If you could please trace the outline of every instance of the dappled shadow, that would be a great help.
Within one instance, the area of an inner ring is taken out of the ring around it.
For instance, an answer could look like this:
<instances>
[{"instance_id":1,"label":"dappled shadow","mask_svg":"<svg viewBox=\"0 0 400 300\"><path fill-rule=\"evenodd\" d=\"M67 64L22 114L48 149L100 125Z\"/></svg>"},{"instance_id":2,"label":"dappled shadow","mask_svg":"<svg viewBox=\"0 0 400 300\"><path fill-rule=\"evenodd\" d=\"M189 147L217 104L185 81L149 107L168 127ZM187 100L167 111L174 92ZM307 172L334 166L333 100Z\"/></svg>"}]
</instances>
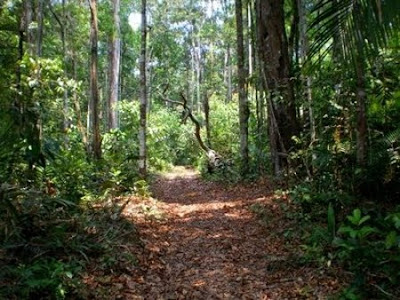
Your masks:
<instances>
[{"instance_id":1,"label":"dappled shadow","mask_svg":"<svg viewBox=\"0 0 400 300\"><path fill-rule=\"evenodd\" d=\"M301 262L300 253L294 253L280 233L288 226L283 217L279 206L272 199L271 190L265 182L254 184L230 186L219 183L204 182L197 176L180 176L158 177L151 186L155 197L160 201L158 205L165 211L165 218L160 220L148 220L144 219L136 221L146 248L141 263L148 267L130 283L130 290L125 293L125 299L248 299L323 298L337 288L340 284L328 274L321 276L318 269L304 266ZM261 225L250 211L251 205L264 205L270 208L272 213L267 225Z\"/></svg>"}]
</instances>

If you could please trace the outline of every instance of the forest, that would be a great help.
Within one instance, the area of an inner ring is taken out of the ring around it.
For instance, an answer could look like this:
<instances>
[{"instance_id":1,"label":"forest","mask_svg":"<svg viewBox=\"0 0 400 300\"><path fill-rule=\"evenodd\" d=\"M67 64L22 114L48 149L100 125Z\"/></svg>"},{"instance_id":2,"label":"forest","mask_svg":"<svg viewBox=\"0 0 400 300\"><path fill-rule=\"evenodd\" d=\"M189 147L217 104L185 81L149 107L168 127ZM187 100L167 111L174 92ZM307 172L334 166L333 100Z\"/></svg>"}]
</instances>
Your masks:
<instances>
[{"instance_id":1,"label":"forest","mask_svg":"<svg viewBox=\"0 0 400 300\"><path fill-rule=\"evenodd\" d=\"M0 0L0 299L400 299L400 1L393 0Z\"/></svg>"}]
</instances>

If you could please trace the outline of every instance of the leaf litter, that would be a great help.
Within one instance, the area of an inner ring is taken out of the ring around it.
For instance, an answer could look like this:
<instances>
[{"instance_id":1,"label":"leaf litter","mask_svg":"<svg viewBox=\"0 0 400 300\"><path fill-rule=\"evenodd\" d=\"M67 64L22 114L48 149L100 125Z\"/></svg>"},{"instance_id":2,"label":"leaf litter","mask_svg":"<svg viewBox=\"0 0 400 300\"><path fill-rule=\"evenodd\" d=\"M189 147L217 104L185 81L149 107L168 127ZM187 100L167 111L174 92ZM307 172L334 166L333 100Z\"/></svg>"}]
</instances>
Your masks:
<instances>
[{"instance_id":1,"label":"leaf litter","mask_svg":"<svg viewBox=\"0 0 400 300\"><path fill-rule=\"evenodd\" d=\"M132 249L138 260L137 266L125 269L121 274L113 273L114 279L107 284L112 285L112 296L107 299L275 299L325 299L338 292L345 283L346 278L339 269L308 265L298 262L301 253L298 241L285 238L283 232L289 229L296 230L296 224L289 222L274 196L272 186L265 180L250 184L230 185L202 180L194 171L185 169L175 169L166 175L157 177L151 187L154 198L132 197L123 212L124 217L136 223L143 246ZM261 221L251 209L252 205L269 211L267 221ZM90 284L94 288L103 284L93 276Z\"/></svg>"}]
</instances>

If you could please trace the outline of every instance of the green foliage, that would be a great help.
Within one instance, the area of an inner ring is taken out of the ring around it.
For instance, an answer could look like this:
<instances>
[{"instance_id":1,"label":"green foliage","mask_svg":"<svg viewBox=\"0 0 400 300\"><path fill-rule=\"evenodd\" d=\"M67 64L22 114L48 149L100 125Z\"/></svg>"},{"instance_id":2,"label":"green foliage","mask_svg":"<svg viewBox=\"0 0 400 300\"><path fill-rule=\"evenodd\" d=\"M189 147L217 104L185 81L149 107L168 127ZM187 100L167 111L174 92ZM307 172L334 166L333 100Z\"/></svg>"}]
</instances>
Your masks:
<instances>
[{"instance_id":1,"label":"green foliage","mask_svg":"<svg viewBox=\"0 0 400 300\"><path fill-rule=\"evenodd\" d=\"M144 180L139 180L134 183L134 190L138 196L145 197L147 198L151 196L151 192L150 192L148 183Z\"/></svg>"},{"instance_id":2,"label":"green foliage","mask_svg":"<svg viewBox=\"0 0 400 300\"><path fill-rule=\"evenodd\" d=\"M103 152L103 162L104 180L102 184L103 188L113 188L118 191L122 191L131 189L135 180L138 178L137 166L138 152L138 148L136 140L136 136L132 132L135 129L130 130L123 130L121 129L113 130L103 135L103 140L102 144ZM128 113L124 110L123 114Z\"/></svg>"},{"instance_id":3,"label":"green foliage","mask_svg":"<svg viewBox=\"0 0 400 300\"><path fill-rule=\"evenodd\" d=\"M353 290L357 291L365 289L367 287L367 276L371 274L376 274L381 279L377 282L384 287L393 287L399 284L400 276L398 268L400 261L400 226L398 208L396 213L389 213L384 217L373 217L368 214L363 214L359 208L353 210L352 214L347 216L347 222L340 226L338 232L338 237L334 240L334 244L337 248L337 257L342 262L351 270L355 272L355 280L353 286Z\"/></svg>"},{"instance_id":4,"label":"green foliage","mask_svg":"<svg viewBox=\"0 0 400 300\"><path fill-rule=\"evenodd\" d=\"M156 170L162 170L174 165L191 165L195 164L199 157L201 151L194 136L194 125L189 121L183 125L178 113L174 110L162 107L157 107L154 112L149 115L148 137L149 161L150 166Z\"/></svg>"},{"instance_id":5,"label":"green foliage","mask_svg":"<svg viewBox=\"0 0 400 300\"><path fill-rule=\"evenodd\" d=\"M306 182L297 185L290 190L289 193L294 202L302 208L303 213L307 214L306 217L321 221L326 221L327 211L328 209L328 219L331 231L330 232L332 235L332 231L335 226L334 222L335 214L337 215L343 208L350 204L353 200L352 196L343 191L329 190L320 187L320 182ZM328 185L331 186L332 182Z\"/></svg>"},{"instance_id":6,"label":"green foliage","mask_svg":"<svg viewBox=\"0 0 400 300\"><path fill-rule=\"evenodd\" d=\"M235 162L235 166L238 160L239 138L239 127L237 119L238 113L238 106L236 102L225 103L220 100L222 99L212 98L210 102L210 113L211 135L211 144L213 149L223 157L228 158L233 158Z\"/></svg>"},{"instance_id":7,"label":"green foliage","mask_svg":"<svg viewBox=\"0 0 400 300\"><path fill-rule=\"evenodd\" d=\"M3 204L0 208L0 236L1 244L0 261L4 267L0 271L0 278L2 282L0 289L0 297L11 299L24 299L43 298L60 299L69 298L79 294L82 284L81 272L88 264L97 262L97 268L104 270L118 268L124 264L132 265L136 260L130 250L118 249L120 244L128 245L137 243L136 230L132 223L120 217L121 206L116 204L96 206L87 203L85 208L79 206L58 196L49 196L38 190L23 190L19 187L2 184L0 191L0 199Z\"/></svg>"},{"instance_id":8,"label":"green foliage","mask_svg":"<svg viewBox=\"0 0 400 300\"><path fill-rule=\"evenodd\" d=\"M79 203L81 197L87 193L93 187L92 183L94 170L94 166L90 163L88 161L86 157L86 153L81 144L71 140L68 146L63 146L54 154L54 158L49 160L45 171L45 176L49 182L54 185L54 188L58 190L60 194L60 196L75 202L75 203Z\"/></svg>"},{"instance_id":9,"label":"green foliage","mask_svg":"<svg viewBox=\"0 0 400 300\"><path fill-rule=\"evenodd\" d=\"M14 280L18 283L14 287L3 291L0 290L0 295L7 297L13 295L23 299L27 299L38 298L42 299L46 298L55 299L65 299L71 288L77 288L78 283L73 274L77 274L80 270L80 266L75 266L58 261L53 258L39 258L32 263L27 265L23 264L18 265L15 269L7 268L8 272L0 275L7 275L7 280Z\"/></svg>"}]
</instances>

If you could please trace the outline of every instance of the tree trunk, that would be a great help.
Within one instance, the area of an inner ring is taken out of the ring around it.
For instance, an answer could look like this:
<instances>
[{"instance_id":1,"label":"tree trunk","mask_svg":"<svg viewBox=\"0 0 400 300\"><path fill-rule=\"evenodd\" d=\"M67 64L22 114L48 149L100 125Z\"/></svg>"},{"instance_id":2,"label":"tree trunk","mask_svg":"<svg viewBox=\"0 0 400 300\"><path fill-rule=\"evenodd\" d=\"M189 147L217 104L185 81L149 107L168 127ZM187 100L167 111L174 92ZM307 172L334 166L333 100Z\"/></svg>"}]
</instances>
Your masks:
<instances>
[{"instance_id":1,"label":"tree trunk","mask_svg":"<svg viewBox=\"0 0 400 300\"><path fill-rule=\"evenodd\" d=\"M254 47L253 40L253 17L252 13L253 9L252 8L251 1L248 1L247 8L247 22L248 20L247 29L248 49L248 74L250 77L253 73L254 69L254 62L253 58L254 56L254 50L253 45Z\"/></svg>"},{"instance_id":2,"label":"tree trunk","mask_svg":"<svg viewBox=\"0 0 400 300\"><path fill-rule=\"evenodd\" d=\"M360 167L365 167L366 163L367 141L367 121L366 108L367 96L365 86L365 78L363 65L359 57L356 60L356 73L357 81L356 79L357 87L357 92L356 96L357 102L357 162Z\"/></svg>"},{"instance_id":3,"label":"tree trunk","mask_svg":"<svg viewBox=\"0 0 400 300\"><path fill-rule=\"evenodd\" d=\"M33 21L33 5L32 0L24 0L25 20L25 35L28 51L31 56L35 53L34 36L32 30L30 26Z\"/></svg>"},{"instance_id":4,"label":"tree trunk","mask_svg":"<svg viewBox=\"0 0 400 300\"><path fill-rule=\"evenodd\" d=\"M79 99L78 94L76 90L74 90L73 97L75 113L76 118L77 122L77 127L81 135L82 141L87 152L89 152L89 149L88 140L85 128L82 121L82 116ZM72 60L73 74L73 78L76 82L78 81L77 74L77 67L76 56L74 52L72 52Z\"/></svg>"},{"instance_id":5,"label":"tree trunk","mask_svg":"<svg viewBox=\"0 0 400 300\"><path fill-rule=\"evenodd\" d=\"M226 88L226 101L227 103L232 101L232 75L231 56L231 51L230 44L228 44L227 47L225 54L225 73L224 80Z\"/></svg>"},{"instance_id":6,"label":"tree trunk","mask_svg":"<svg viewBox=\"0 0 400 300\"><path fill-rule=\"evenodd\" d=\"M101 159L101 138L100 131L99 108L98 74L98 31L97 8L97 0L89 0L90 8L91 19L90 42L91 47L90 78L90 109L88 113L91 115L90 121L90 125L91 141L92 152L95 159Z\"/></svg>"},{"instance_id":7,"label":"tree trunk","mask_svg":"<svg viewBox=\"0 0 400 300\"><path fill-rule=\"evenodd\" d=\"M37 56L40 57L42 56L42 52L43 32L43 14L44 0L38 0L37 15L38 30L37 33L37 44L36 46Z\"/></svg>"},{"instance_id":8,"label":"tree trunk","mask_svg":"<svg viewBox=\"0 0 400 300\"><path fill-rule=\"evenodd\" d=\"M244 47L242 5L242 0L235 0L236 19L237 35L237 49L238 79L239 101L239 116L240 138L240 150L241 162L240 169L241 175L246 175L249 171L248 137L248 128L249 110L247 97L246 90L246 76L247 72L245 68L245 60Z\"/></svg>"},{"instance_id":9,"label":"tree trunk","mask_svg":"<svg viewBox=\"0 0 400 300\"><path fill-rule=\"evenodd\" d=\"M56 13L53 8L51 2L47 3L51 12L56 20L60 28L60 36L62 45L63 63L63 71L65 80L68 76L67 66L68 64L68 57L66 49L66 24L67 19L65 10L66 0L63 0L62 3L63 12L62 21ZM68 89L64 89L63 98L63 114L64 118L63 123L63 130L65 134L70 126L69 115L68 117L69 112L69 108ZM44 0L39 0L42 1Z\"/></svg>"},{"instance_id":10,"label":"tree trunk","mask_svg":"<svg viewBox=\"0 0 400 300\"><path fill-rule=\"evenodd\" d=\"M270 145L275 175L279 176L282 172L282 168L287 165L287 152L292 147L293 143L291 138L298 133L298 128L295 104L293 85L290 79L290 63L288 51L288 46L284 23L284 18L283 1L279 0L256 0L257 41L258 50L264 87L269 96L268 104Z\"/></svg>"},{"instance_id":11,"label":"tree trunk","mask_svg":"<svg viewBox=\"0 0 400 300\"><path fill-rule=\"evenodd\" d=\"M146 7L147 5L146 0L142 0L142 10L141 14L142 18L141 25L141 44L140 67L140 115L139 138L139 174L142 179L146 179L147 175L147 162L146 164L147 156L146 138L147 128L147 91L146 68L146 49L147 45L146 41L147 35Z\"/></svg>"},{"instance_id":12,"label":"tree trunk","mask_svg":"<svg viewBox=\"0 0 400 300\"><path fill-rule=\"evenodd\" d=\"M120 7L120 0L112 0L113 10L113 30L111 39L110 68L110 72L108 105L109 112L108 119L108 129L114 129L118 128L118 110L117 106L119 95L119 86L120 64L120 54L121 50L120 43L120 19L119 15Z\"/></svg>"},{"instance_id":13,"label":"tree trunk","mask_svg":"<svg viewBox=\"0 0 400 300\"><path fill-rule=\"evenodd\" d=\"M207 92L208 91L205 91L203 97L203 107L205 119L206 135L206 141L209 148L211 148L211 140L210 123L209 116L210 112L209 99Z\"/></svg>"},{"instance_id":14,"label":"tree trunk","mask_svg":"<svg viewBox=\"0 0 400 300\"><path fill-rule=\"evenodd\" d=\"M366 89L365 70L364 55L365 57L363 46L363 37L360 28L360 24L356 22L355 35L355 39L357 47L357 52L354 59L356 78L357 94L356 92L357 108L357 164L361 167L365 167L366 163L367 153L367 116L366 112L367 94ZM357 2L354 4L353 17L354 19L359 21L361 13L360 8Z\"/></svg>"}]
</instances>

